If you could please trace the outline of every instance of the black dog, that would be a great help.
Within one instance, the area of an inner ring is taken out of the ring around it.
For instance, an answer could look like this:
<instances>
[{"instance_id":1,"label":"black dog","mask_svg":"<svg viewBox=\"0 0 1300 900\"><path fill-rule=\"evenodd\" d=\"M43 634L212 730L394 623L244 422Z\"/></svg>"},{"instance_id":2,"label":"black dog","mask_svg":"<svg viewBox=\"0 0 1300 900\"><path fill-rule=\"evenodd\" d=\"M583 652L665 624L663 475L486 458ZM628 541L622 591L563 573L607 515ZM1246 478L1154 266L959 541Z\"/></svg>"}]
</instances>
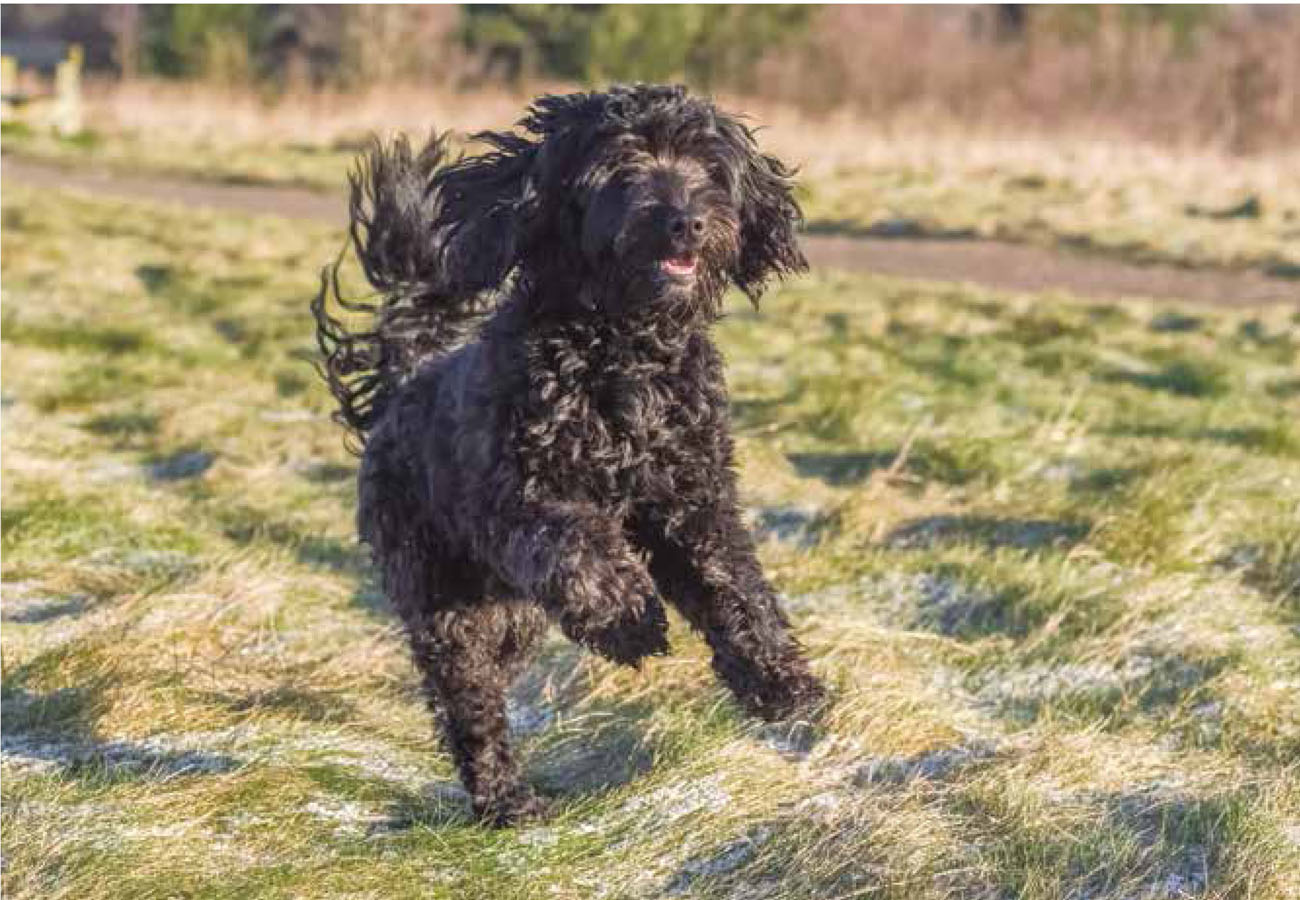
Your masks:
<instances>
[{"instance_id":1,"label":"black dog","mask_svg":"<svg viewBox=\"0 0 1300 900\"><path fill-rule=\"evenodd\" d=\"M519 124L522 131L478 134L493 152L450 163L443 138L435 138L416 156L405 141L373 148L352 179L352 238L379 304L339 303L374 314L374 329L355 334L325 311L326 297L339 295L334 269L313 306L326 380L341 406L338 417L365 446L359 482L359 527L404 624L427 691L479 816L500 825L538 811L539 803L521 779L507 743L506 692L552 619L571 639L620 664L667 652L665 599L708 639L716 672L748 711L771 720L814 707L822 696L762 572L739 512L722 363L709 332L731 283L756 302L769 278L807 269L794 235L800 216L786 167L758 150L748 128L679 87L633 86L597 93L541 97Z\"/></svg>"}]
</instances>

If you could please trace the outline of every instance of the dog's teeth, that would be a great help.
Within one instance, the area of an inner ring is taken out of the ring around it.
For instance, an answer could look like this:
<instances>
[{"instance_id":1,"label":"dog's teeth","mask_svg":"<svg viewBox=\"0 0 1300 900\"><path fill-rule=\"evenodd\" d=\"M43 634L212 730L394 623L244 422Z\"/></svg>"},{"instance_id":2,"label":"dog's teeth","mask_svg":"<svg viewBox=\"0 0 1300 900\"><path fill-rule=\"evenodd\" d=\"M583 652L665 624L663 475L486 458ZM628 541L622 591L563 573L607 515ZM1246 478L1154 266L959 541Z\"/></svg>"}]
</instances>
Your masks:
<instances>
[{"instance_id":1,"label":"dog's teeth","mask_svg":"<svg viewBox=\"0 0 1300 900\"><path fill-rule=\"evenodd\" d=\"M674 257L664 259L661 265L663 269L671 274L693 274L697 265L693 257Z\"/></svg>"}]
</instances>

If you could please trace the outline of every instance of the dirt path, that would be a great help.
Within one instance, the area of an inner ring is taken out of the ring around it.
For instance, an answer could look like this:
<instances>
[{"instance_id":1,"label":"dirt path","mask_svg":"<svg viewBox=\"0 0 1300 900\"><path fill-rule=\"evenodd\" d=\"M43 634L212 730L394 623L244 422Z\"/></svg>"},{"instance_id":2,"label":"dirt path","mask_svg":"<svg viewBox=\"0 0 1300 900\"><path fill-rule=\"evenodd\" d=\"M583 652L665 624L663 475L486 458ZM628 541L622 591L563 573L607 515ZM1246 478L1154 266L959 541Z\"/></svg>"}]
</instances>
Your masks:
<instances>
[{"instance_id":1,"label":"dirt path","mask_svg":"<svg viewBox=\"0 0 1300 900\"><path fill-rule=\"evenodd\" d=\"M809 259L817 267L937 281L966 282L1001 290L1024 291L1064 290L1087 298L1108 299L1136 296L1216 304L1239 305L1275 302L1300 302L1300 281L1273 278L1255 271L1193 270L1167 265L1141 265L1095 256L1078 255L1034 246L993 241L805 235L804 246ZM3 182L82 191L101 195L342 224L347 214L343 196L296 187L225 184L175 177L71 168L5 155L1 168Z\"/></svg>"}]
</instances>

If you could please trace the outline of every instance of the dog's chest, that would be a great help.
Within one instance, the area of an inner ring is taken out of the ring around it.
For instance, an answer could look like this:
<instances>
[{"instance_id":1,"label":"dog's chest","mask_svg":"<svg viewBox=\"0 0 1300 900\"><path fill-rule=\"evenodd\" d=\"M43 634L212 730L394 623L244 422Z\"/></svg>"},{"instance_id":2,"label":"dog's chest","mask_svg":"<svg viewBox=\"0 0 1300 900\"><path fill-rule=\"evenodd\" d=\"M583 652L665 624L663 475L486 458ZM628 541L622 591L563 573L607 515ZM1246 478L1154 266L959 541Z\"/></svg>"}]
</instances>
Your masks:
<instances>
[{"instance_id":1,"label":"dog's chest","mask_svg":"<svg viewBox=\"0 0 1300 900\"><path fill-rule=\"evenodd\" d=\"M536 491L606 504L637 503L680 492L700 467L715 465L718 447L714 435L725 426L725 392L695 358L679 359L670 366L659 361L622 358L606 359L597 356L566 360L564 365L534 369L526 438L529 449L523 455L526 482Z\"/></svg>"}]
</instances>

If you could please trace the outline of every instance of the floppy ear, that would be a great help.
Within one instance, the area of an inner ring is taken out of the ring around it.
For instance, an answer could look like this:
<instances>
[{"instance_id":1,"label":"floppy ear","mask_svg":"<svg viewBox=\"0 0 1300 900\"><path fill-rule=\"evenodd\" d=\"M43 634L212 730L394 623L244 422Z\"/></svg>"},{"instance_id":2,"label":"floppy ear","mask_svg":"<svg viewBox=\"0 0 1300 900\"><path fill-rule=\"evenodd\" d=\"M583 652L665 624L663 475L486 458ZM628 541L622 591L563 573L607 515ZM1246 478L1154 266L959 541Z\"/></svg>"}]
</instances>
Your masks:
<instances>
[{"instance_id":1,"label":"floppy ear","mask_svg":"<svg viewBox=\"0 0 1300 900\"><path fill-rule=\"evenodd\" d=\"M793 171L775 157L761 153L750 130L732 118L718 114L718 128L731 159L735 190L739 201L740 231L740 248L732 279L756 306L771 278L806 271L808 264L798 245L796 231L802 222L802 212L793 194Z\"/></svg>"},{"instance_id":2,"label":"floppy ear","mask_svg":"<svg viewBox=\"0 0 1300 900\"><path fill-rule=\"evenodd\" d=\"M437 193L440 207L432 232L441 260L441 275L448 290L460 294L497 288L517 265L521 242L521 231L536 201L531 176L538 145L518 136L501 132L482 132L472 137L495 148L484 155L464 158L435 175L430 188Z\"/></svg>"}]
</instances>

